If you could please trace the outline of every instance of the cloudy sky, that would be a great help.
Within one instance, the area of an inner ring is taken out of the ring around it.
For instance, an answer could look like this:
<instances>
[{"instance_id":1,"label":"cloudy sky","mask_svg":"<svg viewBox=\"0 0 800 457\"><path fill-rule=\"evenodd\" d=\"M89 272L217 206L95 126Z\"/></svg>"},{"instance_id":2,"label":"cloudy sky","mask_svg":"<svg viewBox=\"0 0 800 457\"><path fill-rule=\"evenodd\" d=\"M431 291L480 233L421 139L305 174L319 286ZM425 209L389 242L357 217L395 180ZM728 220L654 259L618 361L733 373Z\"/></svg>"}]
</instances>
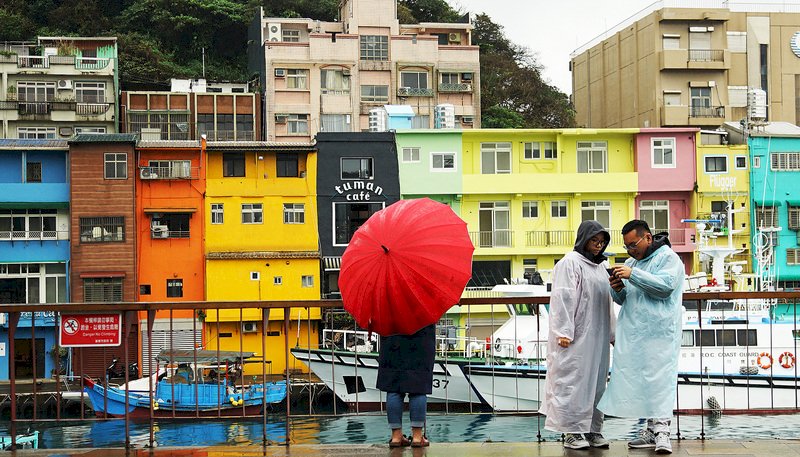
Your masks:
<instances>
[{"instance_id":1,"label":"cloudy sky","mask_svg":"<svg viewBox=\"0 0 800 457\"><path fill-rule=\"evenodd\" d=\"M512 42L527 47L536 57L538 62L544 66L544 77L566 94L571 94L571 75L568 68L570 55L574 50L652 4L652 0L488 0L447 0L451 6L462 11L469 11L475 13L486 13L494 22L503 26L506 35Z\"/></svg>"}]
</instances>

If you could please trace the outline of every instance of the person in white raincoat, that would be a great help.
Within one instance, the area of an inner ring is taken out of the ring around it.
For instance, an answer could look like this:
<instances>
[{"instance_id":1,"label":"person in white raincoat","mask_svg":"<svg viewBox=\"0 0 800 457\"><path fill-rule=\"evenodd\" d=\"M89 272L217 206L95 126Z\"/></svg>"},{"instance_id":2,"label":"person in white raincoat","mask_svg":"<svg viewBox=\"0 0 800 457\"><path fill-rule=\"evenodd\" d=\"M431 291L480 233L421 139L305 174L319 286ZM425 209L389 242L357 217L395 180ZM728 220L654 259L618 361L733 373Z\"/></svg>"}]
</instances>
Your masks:
<instances>
[{"instance_id":1,"label":"person in white raincoat","mask_svg":"<svg viewBox=\"0 0 800 457\"><path fill-rule=\"evenodd\" d=\"M546 415L545 428L566 434L563 446L574 449L585 449L590 447L608 447L609 443L601 434L604 416L595 406L605 390L609 367L610 343L613 339L614 317L604 251L610 239L609 233L597 221L584 221L578 228L574 250L566 255L555 265L549 309L547 367L544 398L540 412Z\"/></svg>"},{"instance_id":2,"label":"person in white raincoat","mask_svg":"<svg viewBox=\"0 0 800 457\"><path fill-rule=\"evenodd\" d=\"M672 249L666 234L652 235L646 221L632 220L622 228L624 245L630 256L623 266L615 267L610 283L614 300L621 305L617 323L611 375L607 389L598 406L605 414L618 417L648 418L648 424L638 437L627 444L632 448L655 448L656 453L672 453L669 438L669 427L677 392L677 372L682 330L682 288L685 272L683 263Z\"/></svg>"}]
</instances>

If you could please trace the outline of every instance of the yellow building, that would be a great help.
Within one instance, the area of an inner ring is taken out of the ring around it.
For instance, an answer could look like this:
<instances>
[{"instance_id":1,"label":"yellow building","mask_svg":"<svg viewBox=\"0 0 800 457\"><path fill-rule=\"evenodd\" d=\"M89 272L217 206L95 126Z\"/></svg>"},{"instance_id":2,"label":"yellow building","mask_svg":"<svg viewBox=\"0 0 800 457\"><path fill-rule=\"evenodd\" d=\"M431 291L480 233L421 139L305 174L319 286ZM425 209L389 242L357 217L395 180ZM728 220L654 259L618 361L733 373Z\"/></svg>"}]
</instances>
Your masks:
<instances>
[{"instance_id":1,"label":"yellow building","mask_svg":"<svg viewBox=\"0 0 800 457\"><path fill-rule=\"evenodd\" d=\"M316 199L316 152L312 144L244 143L208 142L206 209L208 215L205 229L206 281L206 297L207 301L230 302L285 300L317 300L320 295L319 259ZM239 350L256 353L261 359L263 339L266 343L266 373L280 374L286 370L285 355L287 350L283 328L284 312L278 309L270 311L268 329L263 330L261 310L251 308L226 310L207 309L205 317L204 334L206 349ZM288 332L289 345L317 345L320 308L292 310ZM245 375L257 375L262 373L261 364L252 363L245 366ZM290 356L290 369L302 367Z\"/></svg>"}]
</instances>

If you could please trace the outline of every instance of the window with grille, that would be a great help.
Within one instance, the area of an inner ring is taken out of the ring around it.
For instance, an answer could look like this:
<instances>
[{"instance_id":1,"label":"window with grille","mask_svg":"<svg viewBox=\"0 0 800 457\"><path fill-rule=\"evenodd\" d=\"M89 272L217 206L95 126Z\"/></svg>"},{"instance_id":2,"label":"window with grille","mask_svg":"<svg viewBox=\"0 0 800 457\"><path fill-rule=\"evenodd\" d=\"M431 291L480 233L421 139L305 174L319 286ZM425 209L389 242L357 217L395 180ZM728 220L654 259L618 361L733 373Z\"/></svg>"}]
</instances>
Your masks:
<instances>
[{"instance_id":1,"label":"window with grille","mask_svg":"<svg viewBox=\"0 0 800 457\"><path fill-rule=\"evenodd\" d=\"M183 297L183 279L168 279L166 286L166 296L172 298Z\"/></svg>"},{"instance_id":2,"label":"window with grille","mask_svg":"<svg viewBox=\"0 0 800 457\"><path fill-rule=\"evenodd\" d=\"M607 142L577 142L577 173L607 173Z\"/></svg>"},{"instance_id":3,"label":"window with grille","mask_svg":"<svg viewBox=\"0 0 800 457\"><path fill-rule=\"evenodd\" d=\"M282 42L300 42L300 30L282 29Z\"/></svg>"},{"instance_id":4,"label":"window with grille","mask_svg":"<svg viewBox=\"0 0 800 457\"><path fill-rule=\"evenodd\" d=\"M788 206L788 228L791 230L800 230L800 206Z\"/></svg>"},{"instance_id":5,"label":"window with grille","mask_svg":"<svg viewBox=\"0 0 800 457\"><path fill-rule=\"evenodd\" d=\"M84 302L121 302L123 298L123 278L85 278L83 282Z\"/></svg>"},{"instance_id":6,"label":"window with grille","mask_svg":"<svg viewBox=\"0 0 800 457\"><path fill-rule=\"evenodd\" d=\"M263 209L262 204L241 204L241 216L242 224L261 224L263 221Z\"/></svg>"},{"instance_id":7,"label":"window with grille","mask_svg":"<svg viewBox=\"0 0 800 457\"><path fill-rule=\"evenodd\" d=\"M57 214L57 210L53 209L0 209L0 240L45 239L53 239L57 238L56 224Z\"/></svg>"},{"instance_id":8,"label":"window with grille","mask_svg":"<svg viewBox=\"0 0 800 457\"><path fill-rule=\"evenodd\" d=\"M80 231L80 241L83 243L98 242L121 242L125 240L124 233L124 216L110 216L108 217L83 217L79 219Z\"/></svg>"},{"instance_id":9,"label":"window with grille","mask_svg":"<svg viewBox=\"0 0 800 457\"><path fill-rule=\"evenodd\" d=\"M127 179L127 153L105 153L104 156L105 173L104 175L105 179Z\"/></svg>"},{"instance_id":10,"label":"window with grille","mask_svg":"<svg viewBox=\"0 0 800 457\"><path fill-rule=\"evenodd\" d=\"M788 265L800 265L800 248L790 248L786 250L786 257Z\"/></svg>"},{"instance_id":11,"label":"window with grille","mask_svg":"<svg viewBox=\"0 0 800 457\"><path fill-rule=\"evenodd\" d=\"M26 162L26 182L42 182L42 162Z\"/></svg>"},{"instance_id":12,"label":"window with grille","mask_svg":"<svg viewBox=\"0 0 800 457\"><path fill-rule=\"evenodd\" d=\"M19 81L17 84L17 93L18 101L23 102L45 102L54 100L55 90L55 82L35 82L31 81L27 82L23 81Z\"/></svg>"},{"instance_id":13,"label":"window with grille","mask_svg":"<svg viewBox=\"0 0 800 457\"><path fill-rule=\"evenodd\" d=\"M758 227L778 227L778 213L775 206L757 206L755 216L756 214L756 223Z\"/></svg>"},{"instance_id":14,"label":"window with grille","mask_svg":"<svg viewBox=\"0 0 800 457\"><path fill-rule=\"evenodd\" d=\"M800 153L796 152L785 152L781 153L770 153L771 165L771 169L777 171L796 171L800 170Z\"/></svg>"},{"instance_id":15,"label":"window with grille","mask_svg":"<svg viewBox=\"0 0 800 457\"><path fill-rule=\"evenodd\" d=\"M367 60L388 61L388 36L376 35L362 35L360 38L360 60Z\"/></svg>"},{"instance_id":16,"label":"window with grille","mask_svg":"<svg viewBox=\"0 0 800 457\"><path fill-rule=\"evenodd\" d=\"M304 204L296 203L283 203L284 211L284 224L303 224L305 212L304 211Z\"/></svg>"}]
</instances>

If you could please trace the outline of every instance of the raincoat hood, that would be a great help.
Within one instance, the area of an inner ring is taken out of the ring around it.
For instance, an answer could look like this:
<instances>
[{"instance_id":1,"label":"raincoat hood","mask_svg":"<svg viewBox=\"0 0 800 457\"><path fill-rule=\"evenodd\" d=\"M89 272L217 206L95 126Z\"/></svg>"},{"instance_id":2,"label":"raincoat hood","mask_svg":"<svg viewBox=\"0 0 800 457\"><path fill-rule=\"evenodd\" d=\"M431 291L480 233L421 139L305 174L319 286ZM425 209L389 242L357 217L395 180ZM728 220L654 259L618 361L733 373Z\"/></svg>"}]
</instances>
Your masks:
<instances>
[{"instance_id":1,"label":"raincoat hood","mask_svg":"<svg viewBox=\"0 0 800 457\"><path fill-rule=\"evenodd\" d=\"M610 240L610 235L599 222L592 220L581 222L577 232L576 241L574 246L574 250L598 265L607 259L603 254ZM601 232L607 244L600 250L599 255L595 256L590 252L585 250L585 246L588 240Z\"/></svg>"},{"instance_id":2,"label":"raincoat hood","mask_svg":"<svg viewBox=\"0 0 800 457\"><path fill-rule=\"evenodd\" d=\"M653 254L656 250L663 246L671 247L671 244L668 238L668 232L660 232L653 235L653 241L646 251L643 258L646 258Z\"/></svg>"}]
</instances>

